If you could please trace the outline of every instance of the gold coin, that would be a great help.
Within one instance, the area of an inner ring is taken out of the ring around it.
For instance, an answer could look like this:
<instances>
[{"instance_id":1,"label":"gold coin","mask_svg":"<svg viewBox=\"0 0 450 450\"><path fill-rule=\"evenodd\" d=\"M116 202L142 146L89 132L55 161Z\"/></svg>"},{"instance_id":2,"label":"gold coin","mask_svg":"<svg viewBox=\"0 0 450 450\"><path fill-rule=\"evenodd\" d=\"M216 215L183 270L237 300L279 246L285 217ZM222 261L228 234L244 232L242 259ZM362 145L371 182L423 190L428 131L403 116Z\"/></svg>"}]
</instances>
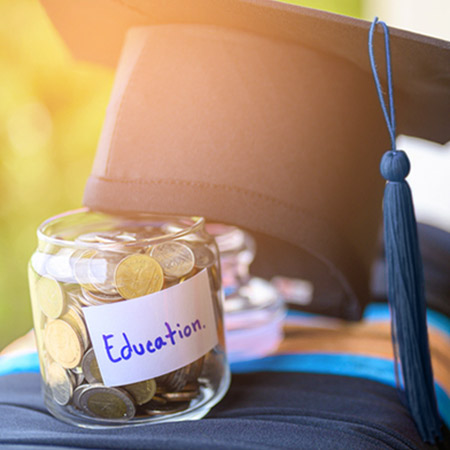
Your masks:
<instances>
[{"instance_id":1,"label":"gold coin","mask_svg":"<svg viewBox=\"0 0 450 450\"><path fill-rule=\"evenodd\" d=\"M165 399L170 402L181 402L190 401L198 397L200 391L198 390L189 390L191 391L183 390L185 391L177 392L170 392L161 394L161 396Z\"/></svg>"},{"instance_id":2,"label":"gold coin","mask_svg":"<svg viewBox=\"0 0 450 450\"><path fill-rule=\"evenodd\" d=\"M92 348L86 352L82 360L81 366L85 377L88 382L92 384L97 383L103 383L103 381L97 361L95 355L94 351Z\"/></svg>"},{"instance_id":3,"label":"gold coin","mask_svg":"<svg viewBox=\"0 0 450 450\"><path fill-rule=\"evenodd\" d=\"M57 319L62 314L65 309L66 304L65 299L64 292L60 284L54 279L46 277L41 277L37 282L35 287L36 291L36 295L41 310L46 316L52 319Z\"/></svg>"},{"instance_id":4,"label":"gold coin","mask_svg":"<svg viewBox=\"0 0 450 450\"><path fill-rule=\"evenodd\" d=\"M75 305L69 305L67 312L60 318L67 322L75 329L76 329L82 340L84 348L88 347L90 342L89 335L84 321L82 317L82 313L81 309L76 307Z\"/></svg>"},{"instance_id":5,"label":"gold coin","mask_svg":"<svg viewBox=\"0 0 450 450\"><path fill-rule=\"evenodd\" d=\"M152 399L151 398L151 403L153 406L156 405L164 405L168 403L168 402L164 397L163 399L162 395L156 395L158 394L154 395Z\"/></svg>"},{"instance_id":6,"label":"gold coin","mask_svg":"<svg viewBox=\"0 0 450 450\"><path fill-rule=\"evenodd\" d=\"M144 380L144 381L131 384L123 386L123 387L134 399L137 405L142 405L150 401L153 397L156 391L156 383L154 379Z\"/></svg>"},{"instance_id":7,"label":"gold coin","mask_svg":"<svg viewBox=\"0 0 450 450\"><path fill-rule=\"evenodd\" d=\"M80 394L78 400L80 406L82 410L91 415L107 419L121 419L128 420L134 417L136 410L133 400L127 392L117 388L109 388L99 384L97 385L92 385L84 389Z\"/></svg>"},{"instance_id":8,"label":"gold coin","mask_svg":"<svg viewBox=\"0 0 450 450\"><path fill-rule=\"evenodd\" d=\"M163 404L155 405L149 405L144 409L145 413L149 416L153 416L168 415L177 413L182 411L188 408L191 402L180 402L178 403L168 403L164 405Z\"/></svg>"},{"instance_id":9,"label":"gold coin","mask_svg":"<svg viewBox=\"0 0 450 450\"><path fill-rule=\"evenodd\" d=\"M74 388L75 382L73 374L67 371L55 362L51 362L47 368L47 382L51 390L54 401L60 405L67 405L72 397Z\"/></svg>"},{"instance_id":10,"label":"gold coin","mask_svg":"<svg viewBox=\"0 0 450 450\"><path fill-rule=\"evenodd\" d=\"M84 289L83 290L83 294L84 298L81 301L88 305L93 304L98 305L107 303L111 303L124 300L119 294L115 295L107 295L97 292L90 292Z\"/></svg>"},{"instance_id":11,"label":"gold coin","mask_svg":"<svg viewBox=\"0 0 450 450\"><path fill-rule=\"evenodd\" d=\"M114 277L117 290L122 297L126 299L135 298L159 291L162 287L164 282L164 277L162 269L158 262L153 258L147 255L141 254L134 254L123 258L116 268Z\"/></svg>"},{"instance_id":12,"label":"gold coin","mask_svg":"<svg viewBox=\"0 0 450 450\"><path fill-rule=\"evenodd\" d=\"M65 321L60 319L48 322L44 331L44 340L45 346L50 356L63 367L67 369L72 369L79 365L84 351L84 346L81 337L75 328Z\"/></svg>"},{"instance_id":13,"label":"gold coin","mask_svg":"<svg viewBox=\"0 0 450 450\"><path fill-rule=\"evenodd\" d=\"M194 267L195 258L191 249L187 246L178 242L166 242L153 246L149 254L160 263L164 273L166 276L171 277L179 278L191 272Z\"/></svg>"}]
</instances>

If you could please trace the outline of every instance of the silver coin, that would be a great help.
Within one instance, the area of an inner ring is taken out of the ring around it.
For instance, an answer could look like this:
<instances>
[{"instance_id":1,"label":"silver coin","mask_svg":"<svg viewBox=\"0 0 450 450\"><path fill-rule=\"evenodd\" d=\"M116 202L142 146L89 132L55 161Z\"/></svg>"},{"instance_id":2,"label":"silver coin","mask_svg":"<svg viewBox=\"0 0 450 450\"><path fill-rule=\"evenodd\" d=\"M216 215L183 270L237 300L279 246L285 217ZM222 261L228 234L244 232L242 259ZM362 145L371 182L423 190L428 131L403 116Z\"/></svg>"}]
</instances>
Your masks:
<instances>
[{"instance_id":1,"label":"silver coin","mask_svg":"<svg viewBox=\"0 0 450 450\"><path fill-rule=\"evenodd\" d=\"M93 348L92 348L87 351L83 357L81 364L82 370L85 377L88 383L93 384L99 383L103 383L103 381L95 355Z\"/></svg>"},{"instance_id":2,"label":"silver coin","mask_svg":"<svg viewBox=\"0 0 450 450\"><path fill-rule=\"evenodd\" d=\"M60 365L53 361L47 368L47 382L51 390L53 398L55 402L62 406L67 405L72 397L75 384L75 378L73 374L69 371L64 369Z\"/></svg>"},{"instance_id":3,"label":"silver coin","mask_svg":"<svg viewBox=\"0 0 450 450\"><path fill-rule=\"evenodd\" d=\"M107 231L102 231L85 233L80 235L76 238L76 242L80 243L91 244L107 244L121 242L130 242L135 240L135 237L133 233L124 232L120 230L111 230Z\"/></svg>"},{"instance_id":4,"label":"silver coin","mask_svg":"<svg viewBox=\"0 0 450 450\"><path fill-rule=\"evenodd\" d=\"M80 386L84 381L85 377L81 367L77 367L73 369L71 369L71 373L73 374L75 381L75 387Z\"/></svg>"},{"instance_id":5,"label":"silver coin","mask_svg":"<svg viewBox=\"0 0 450 450\"><path fill-rule=\"evenodd\" d=\"M89 259L88 266L88 274L90 283L93 287L92 293L98 293L107 296L117 296L118 294L114 281L114 273L117 265L123 258L123 253L103 252L99 251Z\"/></svg>"},{"instance_id":6,"label":"silver coin","mask_svg":"<svg viewBox=\"0 0 450 450\"><path fill-rule=\"evenodd\" d=\"M191 272L194 267L194 255L191 249L186 245L179 242L165 242L151 247L150 256L151 256L158 261L162 268L164 273L168 277L175 278L182 277Z\"/></svg>"},{"instance_id":7,"label":"silver coin","mask_svg":"<svg viewBox=\"0 0 450 450\"><path fill-rule=\"evenodd\" d=\"M159 377L155 378L158 388L157 391L170 392L181 391L187 382L187 366L184 367L166 374Z\"/></svg>"},{"instance_id":8,"label":"silver coin","mask_svg":"<svg viewBox=\"0 0 450 450\"><path fill-rule=\"evenodd\" d=\"M76 251L73 256L72 268L74 277L80 286L87 290L92 291L96 289L91 282L91 278L89 272L89 264L90 260L97 252L92 249L86 250Z\"/></svg>"},{"instance_id":9,"label":"silver coin","mask_svg":"<svg viewBox=\"0 0 450 450\"><path fill-rule=\"evenodd\" d=\"M84 298L81 290L77 284L76 288L72 288L67 290L66 291L69 301L69 303L81 309L84 306L86 306L86 302Z\"/></svg>"},{"instance_id":10,"label":"silver coin","mask_svg":"<svg viewBox=\"0 0 450 450\"><path fill-rule=\"evenodd\" d=\"M82 409L80 405L80 397L84 390L88 388L90 386L87 384L82 384L75 388L72 398L72 403L76 408L81 409Z\"/></svg>"},{"instance_id":11,"label":"silver coin","mask_svg":"<svg viewBox=\"0 0 450 450\"><path fill-rule=\"evenodd\" d=\"M133 400L130 394L125 391L118 388L106 387L100 383L94 385L90 385L79 395L79 403L83 411L91 416L114 420L128 420L134 417L136 412L136 408Z\"/></svg>"},{"instance_id":12,"label":"silver coin","mask_svg":"<svg viewBox=\"0 0 450 450\"><path fill-rule=\"evenodd\" d=\"M192 245L191 243L190 247L194 254L195 262L195 266L199 269L203 269L209 267L214 264L216 259L214 254L212 250L208 246L199 244L197 245Z\"/></svg>"}]
</instances>

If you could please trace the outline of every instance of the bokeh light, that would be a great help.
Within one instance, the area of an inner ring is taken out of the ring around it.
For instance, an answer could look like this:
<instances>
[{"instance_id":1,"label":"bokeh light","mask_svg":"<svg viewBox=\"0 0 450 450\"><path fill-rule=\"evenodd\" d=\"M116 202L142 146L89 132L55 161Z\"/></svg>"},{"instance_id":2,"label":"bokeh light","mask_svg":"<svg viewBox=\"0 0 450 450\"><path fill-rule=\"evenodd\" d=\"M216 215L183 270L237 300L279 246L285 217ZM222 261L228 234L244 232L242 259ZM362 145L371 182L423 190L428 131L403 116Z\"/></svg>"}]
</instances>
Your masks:
<instances>
[{"instance_id":1,"label":"bokeh light","mask_svg":"<svg viewBox=\"0 0 450 450\"><path fill-rule=\"evenodd\" d=\"M0 0L0 238L0 349L12 340L28 331L32 325L27 276L27 263L36 245L36 228L43 220L63 211L77 208L81 205L84 186L90 171L113 80L112 70L74 60L61 40L37 0ZM294 3L355 16L360 16L361 0L318 0L314 1L288 1Z\"/></svg>"}]
</instances>

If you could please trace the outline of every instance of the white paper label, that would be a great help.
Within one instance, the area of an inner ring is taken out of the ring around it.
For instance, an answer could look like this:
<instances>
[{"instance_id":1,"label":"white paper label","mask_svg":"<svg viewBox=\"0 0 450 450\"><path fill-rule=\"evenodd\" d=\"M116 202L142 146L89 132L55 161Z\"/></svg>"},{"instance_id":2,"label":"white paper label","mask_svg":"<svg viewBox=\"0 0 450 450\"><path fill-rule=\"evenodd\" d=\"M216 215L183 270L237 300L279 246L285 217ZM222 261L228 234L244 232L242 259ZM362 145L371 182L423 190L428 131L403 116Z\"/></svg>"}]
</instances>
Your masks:
<instances>
[{"instance_id":1,"label":"white paper label","mask_svg":"<svg viewBox=\"0 0 450 450\"><path fill-rule=\"evenodd\" d=\"M83 308L89 333L105 386L118 386L141 381L159 376L189 364L204 355L218 343L217 329L214 315L212 298L206 269L185 282L161 291L134 299L111 304Z\"/></svg>"}]
</instances>

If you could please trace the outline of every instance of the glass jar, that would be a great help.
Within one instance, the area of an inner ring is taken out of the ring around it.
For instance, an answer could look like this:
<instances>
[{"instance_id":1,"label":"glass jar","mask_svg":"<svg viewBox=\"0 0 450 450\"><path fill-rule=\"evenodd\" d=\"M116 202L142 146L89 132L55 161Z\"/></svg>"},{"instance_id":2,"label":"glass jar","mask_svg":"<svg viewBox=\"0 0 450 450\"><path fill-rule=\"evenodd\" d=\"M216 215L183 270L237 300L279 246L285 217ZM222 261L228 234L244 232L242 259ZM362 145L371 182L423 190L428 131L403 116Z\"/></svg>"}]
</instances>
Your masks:
<instances>
[{"instance_id":1,"label":"glass jar","mask_svg":"<svg viewBox=\"0 0 450 450\"><path fill-rule=\"evenodd\" d=\"M225 394L230 384L230 374L225 354L220 267L217 247L212 237L205 231L203 217L170 217L146 214L118 216L94 212L83 209L49 219L38 228L38 247L29 264L29 278L34 323L46 406L54 416L72 424L89 428L155 423L202 418Z\"/></svg>"},{"instance_id":2,"label":"glass jar","mask_svg":"<svg viewBox=\"0 0 450 450\"><path fill-rule=\"evenodd\" d=\"M215 223L207 223L206 229L216 240L220 253L222 272L222 283L224 288L225 298L224 308L225 314L225 325L228 359L232 363L263 357L276 350L283 338L283 320L285 316L285 307L284 302L273 285L265 280L251 275L250 266L255 257L256 251L255 241L250 234L243 230L233 226Z\"/></svg>"}]
</instances>

